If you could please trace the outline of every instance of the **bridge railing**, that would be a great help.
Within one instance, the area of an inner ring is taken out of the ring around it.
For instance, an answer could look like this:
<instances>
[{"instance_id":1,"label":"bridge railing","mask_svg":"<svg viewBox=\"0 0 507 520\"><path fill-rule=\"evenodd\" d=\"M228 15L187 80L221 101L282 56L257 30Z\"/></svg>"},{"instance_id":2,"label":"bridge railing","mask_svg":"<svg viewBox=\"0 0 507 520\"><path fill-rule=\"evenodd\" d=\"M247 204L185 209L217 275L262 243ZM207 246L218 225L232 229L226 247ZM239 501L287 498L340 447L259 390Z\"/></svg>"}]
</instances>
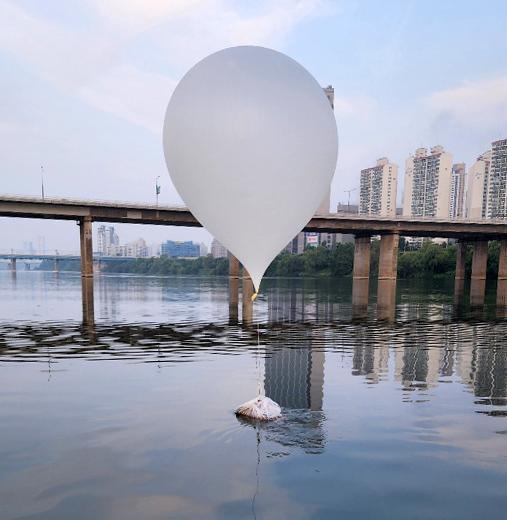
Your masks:
<instances>
[{"instance_id":1,"label":"bridge railing","mask_svg":"<svg viewBox=\"0 0 507 520\"><path fill-rule=\"evenodd\" d=\"M95 199L79 199L60 197L29 197L18 195L10 195L4 194L0 196L0 201L26 203L39 203L59 205L86 206L97 206L152 210L173 211L190 211L181 203L175 203L170 205L150 203L139 201L115 201ZM338 212L339 213L331 212L326 214L316 214L315 217L320 218L338 218L360 220L369 220L373 219L381 221L394 222L414 222L443 223L490 224L505 224L507 221L507 214L505 218L486 218L474 219L462 217L455 219L447 218L403 216L404 215L386 216L363 214L357 214Z\"/></svg>"},{"instance_id":2,"label":"bridge railing","mask_svg":"<svg viewBox=\"0 0 507 520\"><path fill-rule=\"evenodd\" d=\"M28 197L19 195L1 194L0 201L37 203L52 204L58 205L60 204L75 205L77 206L82 205L118 207L126 207L134 209L139 209L141 208L158 210L177 210L188 211L188 209L183 203L175 203L170 205L142 202L144 201L124 201L112 200L90 199L80 199L60 197L44 197L44 200L40 197Z\"/></svg>"}]
</instances>

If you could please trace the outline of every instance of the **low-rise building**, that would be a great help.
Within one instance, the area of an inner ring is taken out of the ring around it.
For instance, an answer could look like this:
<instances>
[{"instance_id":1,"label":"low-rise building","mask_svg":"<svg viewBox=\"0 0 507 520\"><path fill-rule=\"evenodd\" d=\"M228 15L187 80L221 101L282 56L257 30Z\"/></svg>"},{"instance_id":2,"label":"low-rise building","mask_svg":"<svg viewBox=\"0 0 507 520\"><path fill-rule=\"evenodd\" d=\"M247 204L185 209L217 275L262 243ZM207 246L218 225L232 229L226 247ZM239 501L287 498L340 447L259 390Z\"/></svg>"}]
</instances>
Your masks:
<instances>
[{"instance_id":1,"label":"low-rise building","mask_svg":"<svg viewBox=\"0 0 507 520\"><path fill-rule=\"evenodd\" d=\"M139 239L128 243L123 245L112 245L107 248L106 252L106 256L123 257L129 257L144 258L149 256L148 252L148 248L144 239L140 237Z\"/></svg>"},{"instance_id":2,"label":"low-rise building","mask_svg":"<svg viewBox=\"0 0 507 520\"><path fill-rule=\"evenodd\" d=\"M166 256L176 258L194 258L199 257L200 252L200 248L199 244L196 244L191 241L176 241L168 240L161 245L161 256Z\"/></svg>"}]
</instances>

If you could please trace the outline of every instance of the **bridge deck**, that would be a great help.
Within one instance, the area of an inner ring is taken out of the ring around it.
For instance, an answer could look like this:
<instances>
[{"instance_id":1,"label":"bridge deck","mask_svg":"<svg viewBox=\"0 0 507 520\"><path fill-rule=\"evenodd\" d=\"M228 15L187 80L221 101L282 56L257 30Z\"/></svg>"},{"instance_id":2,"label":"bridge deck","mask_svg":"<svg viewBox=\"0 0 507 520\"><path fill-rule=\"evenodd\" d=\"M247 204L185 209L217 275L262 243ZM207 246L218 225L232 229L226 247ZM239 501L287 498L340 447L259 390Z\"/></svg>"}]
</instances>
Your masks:
<instances>
[{"instance_id":1,"label":"bridge deck","mask_svg":"<svg viewBox=\"0 0 507 520\"><path fill-rule=\"evenodd\" d=\"M0 195L0 217L39 218L62 220L80 220L87 217L96 222L150 224L194 227L201 227L201 225L188 209L183 207L88 200L64 199L45 199ZM464 239L501 239L507 237L507 220L483 220L479 221L463 220L428 219L400 217L386 217L332 214L315 216L304 229L305 231L376 235L388 234L394 232L407 236L424 237L446 237Z\"/></svg>"}]
</instances>

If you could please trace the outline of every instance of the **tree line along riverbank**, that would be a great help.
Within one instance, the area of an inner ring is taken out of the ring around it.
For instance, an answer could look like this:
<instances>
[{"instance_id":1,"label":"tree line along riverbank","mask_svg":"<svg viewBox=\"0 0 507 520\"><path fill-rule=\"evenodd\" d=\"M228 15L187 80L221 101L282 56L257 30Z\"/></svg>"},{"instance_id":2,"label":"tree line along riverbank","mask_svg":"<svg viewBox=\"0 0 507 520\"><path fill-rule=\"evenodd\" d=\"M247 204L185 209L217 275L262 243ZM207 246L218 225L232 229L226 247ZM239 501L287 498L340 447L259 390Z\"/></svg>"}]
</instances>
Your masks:
<instances>
[{"instance_id":1,"label":"tree line along riverbank","mask_svg":"<svg viewBox=\"0 0 507 520\"><path fill-rule=\"evenodd\" d=\"M333 276L347 276L352 274L354 253L354 243L344 243L330 249L324 247L310 248L300 255L289 254L284 252L278 255L269 267L266 275L276 277ZM147 258L102 263L101 271L108 273L127 273L143 275L213 275L224 276L228 274L228 261L224 258L214 258L208 256L195 259L185 259L165 257ZM441 245L426 241L420 249L410 250L402 237L398 255L398 278L420 278L438 276L454 276L456 253L456 245ZM489 242L488 277L495 277L497 272L499 251L499 242ZM377 276L380 241L373 240L371 246L371 275ZM60 260L60 269L64 271L79 271L79 261L70 261ZM469 246L466 257L466 270L470 274L472 258L472 248ZM53 261L42 261L39 270L52 270L54 266Z\"/></svg>"}]
</instances>

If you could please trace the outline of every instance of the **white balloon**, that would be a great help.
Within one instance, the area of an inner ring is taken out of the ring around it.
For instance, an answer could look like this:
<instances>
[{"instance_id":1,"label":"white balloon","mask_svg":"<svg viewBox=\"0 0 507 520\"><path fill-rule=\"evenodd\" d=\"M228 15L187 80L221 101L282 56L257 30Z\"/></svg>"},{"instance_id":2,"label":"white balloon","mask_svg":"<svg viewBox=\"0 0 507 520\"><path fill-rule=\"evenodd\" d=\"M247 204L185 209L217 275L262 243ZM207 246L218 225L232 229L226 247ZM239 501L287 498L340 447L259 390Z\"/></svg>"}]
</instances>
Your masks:
<instances>
[{"instance_id":1,"label":"white balloon","mask_svg":"<svg viewBox=\"0 0 507 520\"><path fill-rule=\"evenodd\" d=\"M305 68L284 54L262 47L242 46L225 49L205 58L188 71L178 84L169 102L164 123L163 143L166 162L172 180L181 197L194 215L220 243L236 256L248 271L257 291L266 269L275 257L311 219L329 189L336 165L337 155L337 130L333 111L321 87Z\"/></svg>"}]
</instances>

